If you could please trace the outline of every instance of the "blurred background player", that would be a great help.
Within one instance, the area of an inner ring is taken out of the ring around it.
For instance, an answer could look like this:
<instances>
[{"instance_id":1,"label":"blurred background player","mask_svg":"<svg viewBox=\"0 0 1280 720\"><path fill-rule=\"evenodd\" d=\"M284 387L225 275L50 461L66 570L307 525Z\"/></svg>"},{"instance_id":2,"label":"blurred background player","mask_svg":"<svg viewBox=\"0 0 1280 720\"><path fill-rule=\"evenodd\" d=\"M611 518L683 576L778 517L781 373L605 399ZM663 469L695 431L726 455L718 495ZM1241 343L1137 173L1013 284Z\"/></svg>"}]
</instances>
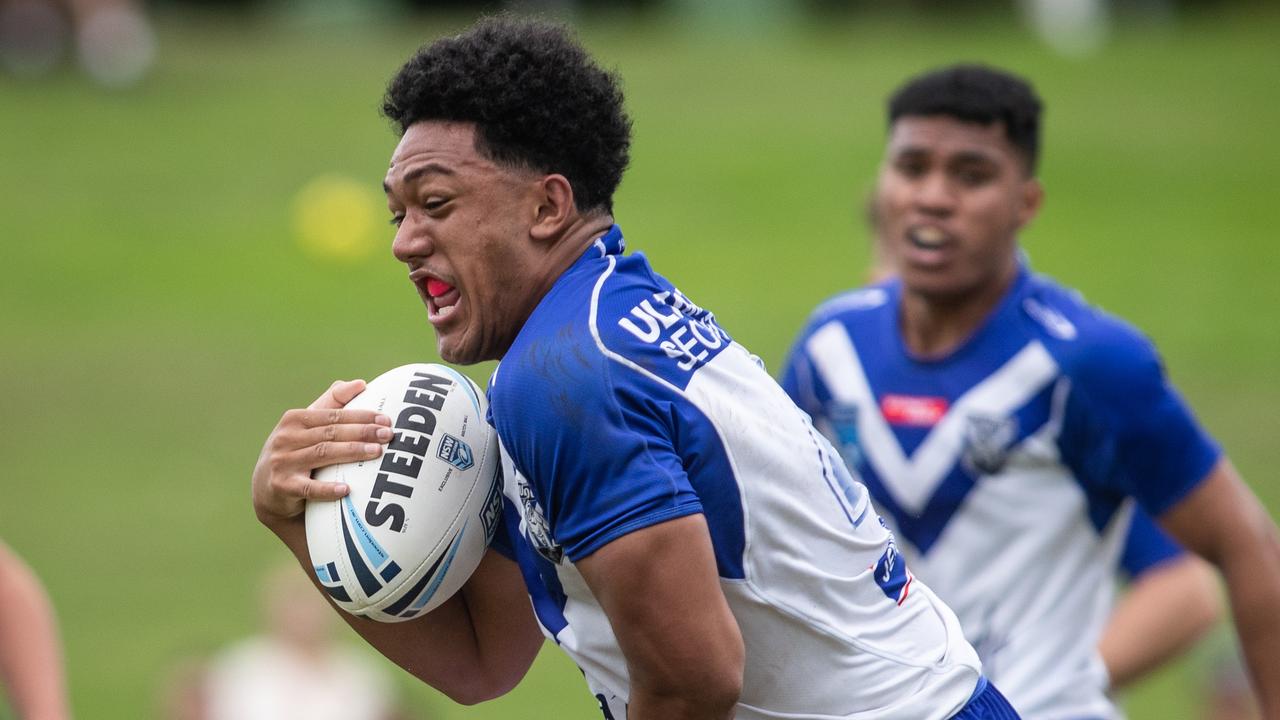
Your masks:
<instances>
[{"instance_id":1,"label":"blurred background player","mask_svg":"<svg viewBox=\"0 0 1280 720\"><path fill-rule=\"evenodd\" d=\"M1217 565L1225 577L1253 676L1269 712L1280 713L1280 562L1280 548L1271 519L1166 381L1154 350L1135 330L1083 304L1076 295L1030 272L1018 251L1017 234L1038 212L1044 193L1035 175L1041 103L1025 80L986 67L958 66L922 75L899 89L889 103L890 134L872 211L901 277L839 296L816 309L783 371L785 388L832 439L888 517L915 569L952 605L989 671L1024 717L1113 718L1119 714L1106 696L1109 681L1096 649L1110 603L1111 578L1124 544L1134 499L1177 539Z\"/></svg>"},{"instance_id":2,"label":"blurred background player","mask_svg":"<svg viewBox=\"0 0 1280 720\"><path fill-rule=\"evenodd\" d=\"M117 88L136 84L148 73L154 61L156 50L156 37L142 0L0 0L0 68L18 77L41 76L53 70L63 59L69 46L74 46L76 58L82 70L101 86Z\"/></svg>"},{"instance_id":3,"label":"blurred background player","mask_svg":"<svg viewBox=\"0 0 1280 720\"><path fill-rule=\"evenodd\" d=\"M156 701L156 717L160 720L208 720L210 708L207 695L208 663L206 658L193 656L180 658L171 662L163 678Z\"/></svg>"},{"instance_id":4,"label":"blurred background player","mask_svg":"<svg viewBox=\"0 0 1280 720\"><path fill-rule=\"evenodd\" d=\"M213 658L203 676L189 674L182 679L189 688L173 694L171 708L203 720L391 720L404 717L399 710L392 682L385 670L369 658L338 642L334 637L335 617L325 601L294 566L273 568L262 580L261 597L265 633L236 643ZM202 714L193 708L203 704Z\"/></svg>"},{"instance_id":5,"label":"blurred background player","mask_svg":"<svg viewBox=\"0 0 1280 720\"><path fill-rule=\"evenodd\" d=\"M1212 566L1195 554L1189 553L1165 533L1142 508L1134 506L1131 513L1122 549L1117 559L1117 571L1111 578L1125 581L1123 591L1105 623L1097 646L1106 670L1109 691L1120 690L1188 650L1218 622L1222 614L1221 588ZM871 284L883 283L897 276L893 245L878 229L873 196L866 204L867 225L872 235L872 260L867 278ZM1079 629L1072 627L1045 628L1046 632L1076 633Z\"/></svg>"},{"instance_id":6,"label":"blurred background player","mask_svg":"<svg viewBox=\"0 0 1280 720\"><path fill-rule=\"evenodd\" d=\"M4 543L0 541L0 684L0 706L6 698L20 720L67 720L71 715L66 690L62 655L54 609L40 581L31 568Z\"/></svg>"}]
</instances>

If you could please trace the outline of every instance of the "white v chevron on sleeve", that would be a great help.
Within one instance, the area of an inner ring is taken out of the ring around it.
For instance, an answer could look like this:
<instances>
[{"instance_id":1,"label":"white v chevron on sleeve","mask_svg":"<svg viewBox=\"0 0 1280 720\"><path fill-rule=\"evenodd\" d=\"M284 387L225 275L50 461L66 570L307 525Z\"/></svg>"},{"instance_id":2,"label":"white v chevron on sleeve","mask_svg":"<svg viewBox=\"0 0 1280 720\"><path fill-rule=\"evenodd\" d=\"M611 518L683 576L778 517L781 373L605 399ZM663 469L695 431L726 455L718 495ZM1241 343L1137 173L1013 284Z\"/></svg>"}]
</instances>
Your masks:
<instances>
[{"instance_id":1,"label":"white v chevron on sleeve","mask_svg":"<svg viewBox=\"0 0 1280 720\"><path fill-rule=\"evenodd\" d=\"M933 428L911 458L907 458L880 410L852 340L841 323L833 321L814 332L805 346L819 375L836 401L854 405L857 409L859 437L866 457L877 473L886 480L885 486L903 510L917 516L922 513L938 486L958 461L964 448L965 419L972 413L1003 417L1015 411L1038 393L1059 374L1059 366L1039 341L1030 342L995 372L970 389L953 403L942 420Z\"/></svg>"}]
</instances>

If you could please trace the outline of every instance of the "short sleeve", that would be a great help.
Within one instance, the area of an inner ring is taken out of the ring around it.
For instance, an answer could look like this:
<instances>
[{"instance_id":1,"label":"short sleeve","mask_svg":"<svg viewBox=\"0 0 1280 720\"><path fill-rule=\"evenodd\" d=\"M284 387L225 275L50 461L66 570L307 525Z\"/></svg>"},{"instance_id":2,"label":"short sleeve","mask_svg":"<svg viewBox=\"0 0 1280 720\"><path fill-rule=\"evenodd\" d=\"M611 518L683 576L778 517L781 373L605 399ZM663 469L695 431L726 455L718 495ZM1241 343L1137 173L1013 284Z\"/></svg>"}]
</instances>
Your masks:
<instances>
[{"instance_id":1,"label":"short sleeve","mask_svg":"<svg viewBox=\"0 0 1280 720\"><path fill-rule=\"evenodd\" d=\"M577 561L618 537L652 525L703 510L674 448L674 391L622 365L561 347L550 361L571 380L549 382L524 368L511 379L499 375L494 387L496 428L518 472L528 480L554 539L571 561Z\"/></svg>"},{"instance_id":2,"label":"short sleeve","mask_svg":"<svg viewBox=\"0 0 1280 720\"><path fill-rule=\"evenodd\" d=\"M1134 497L1150 515L1158 516L1182 499L1207 476L1221 456L1221 450L1197 422L1188 406L1169 382L1154 347L1135 331L1124 326L1113 331L1104 346L1094 349L1073 375L1074 388L1072 402L1078 422L1066 438L1073 447L1074 454L1090 479L1118 493Z\"/></svg>"},{"instance_id":3,"label":"short sleeve","mask_svg":"<svg viewBox=\"0 0 1280 720\"><path fill-rule=\"evenodd\" d=\"M1186 552L1177 542L1160 528L1147 513L1140 508L1134 509L1121 557L1121 570L1131 579L1136 579L1149 570L1170 560L1185 556Z\"/></svg>"}]
</instances>

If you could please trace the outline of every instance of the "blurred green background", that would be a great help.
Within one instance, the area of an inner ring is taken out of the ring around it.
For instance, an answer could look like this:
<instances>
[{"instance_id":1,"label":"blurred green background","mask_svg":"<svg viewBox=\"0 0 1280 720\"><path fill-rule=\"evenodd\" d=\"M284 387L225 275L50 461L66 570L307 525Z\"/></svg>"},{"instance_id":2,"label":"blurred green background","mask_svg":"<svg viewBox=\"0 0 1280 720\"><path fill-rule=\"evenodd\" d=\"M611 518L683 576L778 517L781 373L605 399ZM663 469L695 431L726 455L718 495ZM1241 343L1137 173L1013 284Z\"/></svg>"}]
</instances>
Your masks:
<instances>
[{"instance_id":1,"label":"blurred green background","mask_svg":"<svg viewBox=\"0 0 1280 720\"><path fill-rule=\"evenodd\" d=\"M379 216L365 255L308 253L292 226L299 192L316 177L344 176L376 193L395 137L377 111L385 81L419 43L466 24L463 15L402 18L313 4L312 12L256 11L233 16L169 8L156 18L160 52L151 76L129 91L105 92L68 69L36 82L0 77L0 451L7 461L0 498L0 535L40 572L60 614L77 717L109 720L151 717L174 667L258 628L256 578L283 555L249 508L249 476L263 439L285 408L305 405L335 378L368 377L405 362L435 360L433 338L413 289L388 252L392 233ZM1056 55L1009 13L938 14L917 5L904 11L724 20L713 11L578 17L582 37L603 63L621 72L635 128L633 161L615 204L628 241L775 369L803 319L819 300L861 281L868 252L860 212L882 149L884 96L907 75L941 63L976 59L1012 68L1034 80L1048 106L1042 174L1049 194L1044 213L1023 237L1033 264L1143 328L1161 347L1171 375L1273 512L1280 510L1276 408L1280 406L1280 248L1267 234L1280 223L1280 12L1273 7L1212 5L1159 21L1121 15L1108 44L1086 58ZM458 707L399 673L408 706L422 718L597 718L580 675L549 647L527 680L506 699L475 708ZM1192 659L1163 672L1126 697L1133 719L1194 718L1203 664ZM483 384L488 367L469 372Z\"/></svg>"}]
</instances>

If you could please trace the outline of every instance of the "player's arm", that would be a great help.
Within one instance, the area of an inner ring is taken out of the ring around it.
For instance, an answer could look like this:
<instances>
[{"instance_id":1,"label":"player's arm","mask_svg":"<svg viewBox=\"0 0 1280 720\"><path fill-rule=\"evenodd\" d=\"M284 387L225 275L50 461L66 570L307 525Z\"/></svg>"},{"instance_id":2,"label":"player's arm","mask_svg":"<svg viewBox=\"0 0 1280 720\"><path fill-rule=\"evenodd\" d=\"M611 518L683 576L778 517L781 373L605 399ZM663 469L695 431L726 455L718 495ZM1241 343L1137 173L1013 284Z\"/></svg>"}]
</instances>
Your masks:
<instances>
[{"instance_id":1,"label":"player's arm","mask_svg":"<svg viewBox=\"0 0 1280 720\"><path fill-rule=\"evenodd\" d=\"M421 618L387 625L338 612L354 630L389 659L455 700L468 705L505 694L524 676L543 642L525 592L522 577L516 564L490 549L460 592ZM333 500L346 495L347 486L316 481L310 474L319 467L377 457L390 439L389 419L371 411L343 409L364 387L363 381L337 382L306 410L288 410L267 440L253 473L253 502L258 519L282 540L310 576L303 511L307 499Z\"/></svg>"},{"instance_id":2,"label":"player's arm","mask_svg":"<svg viewBox=\"0 0 1280 720\"><path fill-rule=\"evenodd\" d=\"M730 719L743 682L744 648L741 634L720 587L716 563L706 522L700 513L653 525L617 538L575 564L606 613L626 660L631 682L627 716L632 720Z\"/></svg>"},{"instance_id":3,"label":"player's arm","mask_svg":"<svg viewBox=\"0 0 1280 720\"><path fill-rule=\"evenodd\" d=\"M1215 565L1225 581L1236 629L1265 718L1272 720L1280 719L1280 611L1280 542L1274 522L1228 460L1223 458L1191 492L1160 516L1160 522L1177 540Z\"/></svg>"},{"instance_id":4,"label":"player's arm","mask_svg":"<svg viewBox=\"0 0 1280 720\"><path fill-rule=\"evenodd\" d=\"M1112 689L1122 688L1187 650L1217 622L1222 612L1217 578L1212 566L1195 555L1183 553L1151 568L1134 578L1111 613L1098 648L1108 671Z\"/></svg>"},{"instance_id":5,"label":"player's arm","mask_svg":"<svg viewBox=\"0 0 1280 720\"><path fill-rule=\"evenodd\" d=\"M1093 468L1111 467L1095 479L1137 499L1179 543L1216 566L1225 581L1235 623L1267 718L1280 720L1280 612L1280 539L1271 518L1169 383L1153 345L1129 327L1115 322L1098 324L1098 345L1082 355L1073 370L1073 389L1064 430L1064 445L1086 449L1075 459L1083 477ZM1084 415L1072 421L1073 407Z\"/></svg>"},{"instance_id":6,"label":"player's arm","mask_svg":"<svg viewBox=\"0 0 1280 720\"><path fill-rule=\"evenodd\" d=\"M0 680L19 717L23 720L64 720L70 717L66 693L60 646L53 608L40 581L31 569L4 544L0 542Z\"/></svg>"}]
</instances>

